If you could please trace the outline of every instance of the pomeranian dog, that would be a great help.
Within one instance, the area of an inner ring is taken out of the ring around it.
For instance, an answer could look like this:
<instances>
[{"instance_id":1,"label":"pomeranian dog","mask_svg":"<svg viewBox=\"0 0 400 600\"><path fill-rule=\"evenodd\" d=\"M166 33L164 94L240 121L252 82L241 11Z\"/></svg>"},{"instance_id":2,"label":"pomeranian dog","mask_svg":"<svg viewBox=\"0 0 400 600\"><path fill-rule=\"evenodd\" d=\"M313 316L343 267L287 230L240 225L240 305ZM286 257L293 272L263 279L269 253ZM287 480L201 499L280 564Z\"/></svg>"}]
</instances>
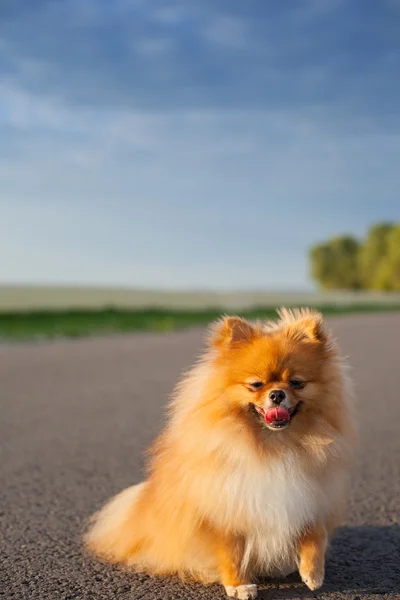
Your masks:
<instances>
[{"instance_id":1,"label":"pomeranian dog","mask_svg":"<svg viewBox=\"0 0 400 600\"><path fill-rule=\"evenodd\" d=\"M230 598L252 599L257 596L257 577L284 576L298 569L303 582L313 591L323 584L325 555L330 537L341 519L346 500L350 469L357 438L345 363L320 313L306 309L289 310L281 309L277 322L251 323L239 317L226 317L213 325L206 353L178 385L171 403L167 425L152 447L147 480L121 492L93 517L85 537L86 547L101 558L156 575L176 574L206 583L221 582Z\"/></svg>"}]
</instances>

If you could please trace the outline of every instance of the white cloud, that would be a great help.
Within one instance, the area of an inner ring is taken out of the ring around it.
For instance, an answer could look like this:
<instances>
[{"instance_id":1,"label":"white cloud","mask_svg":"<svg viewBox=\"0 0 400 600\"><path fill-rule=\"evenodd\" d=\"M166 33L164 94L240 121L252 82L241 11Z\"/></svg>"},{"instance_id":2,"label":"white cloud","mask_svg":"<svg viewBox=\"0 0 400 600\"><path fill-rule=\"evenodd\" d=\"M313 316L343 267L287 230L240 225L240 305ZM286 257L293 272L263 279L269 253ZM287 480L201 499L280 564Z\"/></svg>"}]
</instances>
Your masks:
<instances>
[{"instance_id":1,"label":"white cloud","mask_svg":"<svg viewBox=\"0 0 400 600\"><path fill-rule=\"evenodd\" d=\"M151 37L149 36L133 41L133 47L136 52L143 56L147 58L151 58L158 59L173 50L174 46L173 40L165 37Z\"/></svg>"},{"instance_id":2,"label":"white cloud","mask_svg":"<svg viewBox=\"0 0 400 600\"><path fill-rule=\"evenodd\" d=\"M3 123L8 124L18 129L25 130L41 128L50 129L64 129L68 126L73 126L74 120L70 111L59 104L56 98L46 95L39 95L27 92L10 79L4 79L0 84L0 105Z\"/></svg>"},{"instance_id":3,"label":"white cloud","mask_svg":"<svg viewBox=\"0 0 400 600\"><path fill-rule=\"evenodd\" d=\"M181 6L175 6L171 5L158 8L152 11L151 15L154 20L166 25L175 25L179 24L184 21L188 13L187 9Z\"/></svg>"},{"instance_id":4,"label":"white cloud","mask_svg":"<svg viewBox=\"0 0 400 600\"><path fill-rule=\"evenodd\" d=\"M203 33L204 37L210 42L232 49L241 49L252 44L251 31L248 27L245 20L226 15L213 15L213 16L204 28Z\"/></svg>"}]
</instances>

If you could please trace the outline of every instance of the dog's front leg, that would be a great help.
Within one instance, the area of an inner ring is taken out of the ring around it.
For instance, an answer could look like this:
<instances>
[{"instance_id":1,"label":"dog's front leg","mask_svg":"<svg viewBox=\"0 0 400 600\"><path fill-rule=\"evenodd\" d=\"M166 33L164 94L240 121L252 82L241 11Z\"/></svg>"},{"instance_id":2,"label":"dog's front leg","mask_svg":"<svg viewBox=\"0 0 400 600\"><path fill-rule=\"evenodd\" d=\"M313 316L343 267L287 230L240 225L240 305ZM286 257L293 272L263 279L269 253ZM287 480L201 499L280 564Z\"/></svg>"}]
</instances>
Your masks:
<instances>
[{"instance_id":1,"label":"dog's front leg","mask_svg":"<svg viewBox=\"0 0 400 600\"><path fill-rule=\"evenodd\" d=\"M244 549L244 540L236 536L227 534L214 535L212 544L215 555L222 584L224 585L227 595L240 600L254 600L257 596L257 586L249 581L247 574L242 573L241 566Z\"/></svg>"},{"instance_id":2,"label":"dog's front leg","mask_svg":"<svg viewBox=\"0 0 400 600\"><path fill-rule=\"evenodd\" d=\"M321 587L324 581L325 561L325 555L327 547L328 539L327 533L323 525L317 523L307 529L300 539L298 548L299 564L299 572L302 580L311 590L315 590Z\"/></svg>"}]
</instances>

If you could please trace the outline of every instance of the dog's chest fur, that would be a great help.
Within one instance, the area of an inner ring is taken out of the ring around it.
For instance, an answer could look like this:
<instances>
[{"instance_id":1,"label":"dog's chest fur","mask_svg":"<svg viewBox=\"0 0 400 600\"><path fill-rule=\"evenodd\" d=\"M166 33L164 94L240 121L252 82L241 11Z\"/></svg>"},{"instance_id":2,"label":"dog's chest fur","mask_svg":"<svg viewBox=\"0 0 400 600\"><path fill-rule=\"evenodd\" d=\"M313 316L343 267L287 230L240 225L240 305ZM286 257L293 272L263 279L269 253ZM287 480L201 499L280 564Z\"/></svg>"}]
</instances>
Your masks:
<instances>
[{"instance_id":1,"label":"dog's chest fur","mask_svg":"<svg viewBox=\"0 0 400 600\"><path fill-rule=\"evenodd\" d=\"M221 498L225 506L227 518L238 527L243 523L243 531L246 541L246 549L244 559L244 567L248 562L256 563L261 571L266 572L292 569L295 556L295 544L300 533L310 524L327 511L329 499L316 478L309 475L295 456L289 455L254 471L254 469L238 468L228 476L223 487Z\"/></svg>"}]
</instances>

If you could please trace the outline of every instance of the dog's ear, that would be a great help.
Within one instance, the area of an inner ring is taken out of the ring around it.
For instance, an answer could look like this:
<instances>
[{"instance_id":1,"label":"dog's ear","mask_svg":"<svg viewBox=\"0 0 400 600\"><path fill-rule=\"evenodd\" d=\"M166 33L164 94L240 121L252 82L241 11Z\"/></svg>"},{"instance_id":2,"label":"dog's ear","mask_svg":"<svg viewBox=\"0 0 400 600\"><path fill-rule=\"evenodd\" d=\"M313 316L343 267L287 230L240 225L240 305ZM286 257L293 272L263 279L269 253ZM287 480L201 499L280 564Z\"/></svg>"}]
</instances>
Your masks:
<instances>
[{"instance_id":1,"label":"dog's ear","mask_svg":"<svg viewBox=\"0 0 400 600\"><path fill-rule=\"evenodd\" d=\"M249 342L256 337L257 331L255 327L245 319L235 316L227 316L214 323L211 327L209 341L210 345L220 348L225 347L236 347Z\"/></svg>"},{"instance_id":2,"label":"dog's ear","mask_svg":"<svg viewBox=\"0 0 400 600\"><path fill-rule=\"evenodd\" d=\"M331 336L321 313L315 310L309 309L287 309L283 308L278 311L280 318L279 324L285 328L287 335L298 340L302 339L320 343L327 346L331 340Z\"/></svg>"}]
</instances>

